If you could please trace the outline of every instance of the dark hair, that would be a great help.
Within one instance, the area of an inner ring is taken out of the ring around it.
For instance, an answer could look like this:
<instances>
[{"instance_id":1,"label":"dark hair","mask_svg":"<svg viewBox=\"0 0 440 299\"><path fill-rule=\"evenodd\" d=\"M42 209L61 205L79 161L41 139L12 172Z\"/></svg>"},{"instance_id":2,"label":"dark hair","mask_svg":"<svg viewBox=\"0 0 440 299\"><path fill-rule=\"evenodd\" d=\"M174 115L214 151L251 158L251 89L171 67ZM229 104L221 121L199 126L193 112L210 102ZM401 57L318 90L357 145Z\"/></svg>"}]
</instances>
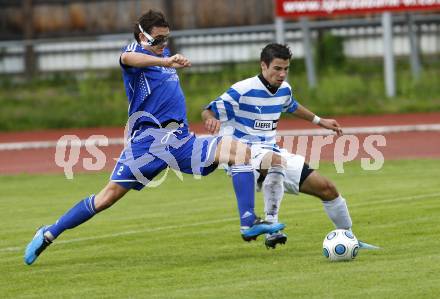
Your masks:
<instances>
[{"instance_id":1,"label":"dark hair","mask_svg":"<svg viewBox=\"0 0 440 299\"><path fill-rule=\"evenodd\" d=\"M140 42L139 37L139 35L141 32L139 28L139 24L140 24L143 30L149 34L151 33L151 29L154 27L169 27L169 23L166 21L165 17L162 12L151 10L149 10L149 11L143 14L134 25L134 36L137 42Z\"/></svg>"},{"instance_id":2,"label":"dark hair","mask_svg":"<svg viewBox=\"0 0 440 299\"><path fill-rule=\"evenodd\" d=\"M292 54L290 48L286 45L279 44L275 43L271 43L271 44L266 45L263 49L260 56L260 61L266 62L265 63L268 67L272 61L276 58L282 59L285 60L290 60L292 56Z\"/></svg>"}]
</instances>

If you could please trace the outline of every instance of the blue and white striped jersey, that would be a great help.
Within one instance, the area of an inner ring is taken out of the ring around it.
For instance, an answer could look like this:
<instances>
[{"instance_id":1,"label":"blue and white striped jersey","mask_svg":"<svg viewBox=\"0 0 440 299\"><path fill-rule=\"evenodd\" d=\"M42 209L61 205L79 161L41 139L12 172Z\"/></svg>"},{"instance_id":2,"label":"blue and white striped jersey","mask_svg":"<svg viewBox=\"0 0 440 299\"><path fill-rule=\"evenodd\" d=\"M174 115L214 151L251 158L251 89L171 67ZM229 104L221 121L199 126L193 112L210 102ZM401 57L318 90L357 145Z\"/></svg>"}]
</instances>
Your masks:
<instances>
[{"instance_id":1,"label":"blue and white striped jersey","mask_svg":"<svg viewBox=\"0 0 440 299\"><path fill-rule=\"evenodd\" d=\"M233 127L233 136L244 139L247 142L252 144L261 143L272 145L276 145L276 128L282 112L294 112L299 105L293 96L291 87L287 82L283 82L279 89L273 94L268 90L257 76L256 76L236 83L223 94L215 100L210 103L206 108L214 112L217 119L223 123Z\"/></svg>"}]
</instances>

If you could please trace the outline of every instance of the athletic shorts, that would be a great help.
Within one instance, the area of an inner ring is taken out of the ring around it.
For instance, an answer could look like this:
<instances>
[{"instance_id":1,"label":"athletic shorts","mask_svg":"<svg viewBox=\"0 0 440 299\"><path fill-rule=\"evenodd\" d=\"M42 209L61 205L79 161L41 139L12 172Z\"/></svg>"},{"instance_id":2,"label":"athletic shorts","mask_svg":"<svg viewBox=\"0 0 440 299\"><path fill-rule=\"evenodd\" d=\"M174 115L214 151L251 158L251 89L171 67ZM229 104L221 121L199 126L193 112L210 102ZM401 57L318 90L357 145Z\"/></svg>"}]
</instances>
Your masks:
<instances>
[{"instance_id":1,"label":"athletic shorts","mask_svg":"<svg viewBox=\"0 0 440 299\"><path fill-rule=\"evenodd\" d=\"M188 128L184 127L176 130L153 128L147 128L135 131L122 152L111 175L111 181L115 182L127 189L141 190L144 186L157 184L159 181L153 180L158 174L168 167L177 171L176 174L182 173L205 176L214 171L217 167L215 160L215 154L220 137L198 137L188 132Z\"/></svg>"},{"instance_id":2,"label":"athletic shorts","mask_svg":"<svg viewBox=\"0 0 440 299\"><path fill-rule=\"evenodd\" d=\"M313 170L308 167L303 156L290 153L286 149L280 148L277 146L268 146L256 144L251 146L252 158L252 165L255 170L255 176L257 181L260 176L260 172L259 171L263 157L269 152L273 152L280 155L285 159L287 163L286 170L286 176L284 180L284 188L286 193L295 194L299 194L299 189L301 184Z\"/></svg>"}]
</instances>

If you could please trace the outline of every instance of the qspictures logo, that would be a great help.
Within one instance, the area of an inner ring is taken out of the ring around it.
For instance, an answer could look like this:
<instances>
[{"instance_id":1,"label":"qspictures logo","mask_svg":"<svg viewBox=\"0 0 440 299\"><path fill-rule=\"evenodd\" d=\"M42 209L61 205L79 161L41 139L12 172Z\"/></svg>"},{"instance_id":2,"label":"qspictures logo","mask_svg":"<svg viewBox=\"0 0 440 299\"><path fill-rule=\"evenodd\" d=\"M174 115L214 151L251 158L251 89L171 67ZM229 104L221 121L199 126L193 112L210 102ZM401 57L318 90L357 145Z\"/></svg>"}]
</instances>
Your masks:
<instances>
[{"instance_id":1,"label":"qspictures logo","mask_svg":"<svg viewBox=\"0 0 440 299\"><path fill-rule=\"evenodd\" d=\"M176 136L181 133L179 128L168 129L160 128L160 122L152 116L145 112L140 112L131 116L127 123L123 140L124 146L124 159L107 156L101 148L117 143L103 135L93 135L84 141L75 135L65 135L59 139L56 145L55 160L56 165L62 168L67 179L74 179L73 168L81 162L84 169L92 171L103 170L107 163L114 163L119 162L114 170L121 175L125 171L129 170L138 182L150 187L159 186L165 179L171 169L180 180L184 179L179 167L178 158L174 153L190 139L192 134L180 139ZM312 168L318 169L324 153L329 157L329 148L332 148L333 164L337 173L344 173L344 164L356 160L362 169L368 171L380 170L383 166L385 161L381 148L385 147L387 143L384 135L378 134L369 134L361 138L353 134L338 136L329 133L315 136L297 136L286 134L277 137L277 144L291 153L309 157L309 163ZM195 143L191 155L191 161L192 173L196 178L200 178L200 166L205 155L211 156L213 150L220 150L223 157L229 157L231 145L227 142L232 142L232 138L223 138L221 147L217 148L211 144L205 144L201 142ZM164 171L153 180L147 179L142 170L157 159L165 161L168 166ZM147 117L155 122L159 128L152 128L133 130L137 121L143 117ZM146 139L150 140L148 149L140 154L133 150L133 144ZM253 140L256 136L244 136L238 140L247 143ZM244 161L244 153L239 153L234 156L237 163ZM90 157L83 158L80 162L80 153L84 148ZM201 154L203 146L205 153Z\"/></svg>"}]
</instances>

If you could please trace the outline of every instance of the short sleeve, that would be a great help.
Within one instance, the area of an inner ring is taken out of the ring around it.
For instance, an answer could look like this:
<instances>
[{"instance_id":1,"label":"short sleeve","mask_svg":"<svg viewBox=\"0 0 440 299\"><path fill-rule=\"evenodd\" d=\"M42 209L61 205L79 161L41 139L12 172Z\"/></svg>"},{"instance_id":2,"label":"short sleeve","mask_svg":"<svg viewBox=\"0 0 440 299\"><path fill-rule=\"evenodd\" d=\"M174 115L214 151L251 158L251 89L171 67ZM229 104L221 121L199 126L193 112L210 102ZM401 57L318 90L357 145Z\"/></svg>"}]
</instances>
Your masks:
<instances>
[{"instance_id":1,"label":"short sleeve","mask_svg":"<svg viewBox=\"0 0 440 299\"><path fill-rule=\"evenodd\" d=\"M298 103L293 94L293 92L291 88L289 88L290 90L290 96L283 105L283 107L282 111L285 112L292 113L297 110L298 106Z\"/></svg>"},{"instance_id":2,"label":"short sleeve","mask_svg":"<svg viewBox=\"0 0 440 299\"><path fill-rule=\"evenodd\" d=\"M208 109L214 112L216 118L223 122L231 120L235 118L235 110L238 109L239 104L239 99L241 96L235 89L231 88L226 91L226 92L206 106L205 109Z\"/></svg>"},{"instance_id":3,"label":"short sleeve","mask_svg":"<svg viewBox=\"0 0 440 299\"><path fill-rule=\"evenodd\" d=\"M122 69L127 72L131 73L135 73L140 69L123 64L121 59L122 53L131 52L141 52L141 45L136 42L134 42L130 44L123 47L122 50L121 56L119 58L119 63Z\"/></svg>"}]
</instances>

